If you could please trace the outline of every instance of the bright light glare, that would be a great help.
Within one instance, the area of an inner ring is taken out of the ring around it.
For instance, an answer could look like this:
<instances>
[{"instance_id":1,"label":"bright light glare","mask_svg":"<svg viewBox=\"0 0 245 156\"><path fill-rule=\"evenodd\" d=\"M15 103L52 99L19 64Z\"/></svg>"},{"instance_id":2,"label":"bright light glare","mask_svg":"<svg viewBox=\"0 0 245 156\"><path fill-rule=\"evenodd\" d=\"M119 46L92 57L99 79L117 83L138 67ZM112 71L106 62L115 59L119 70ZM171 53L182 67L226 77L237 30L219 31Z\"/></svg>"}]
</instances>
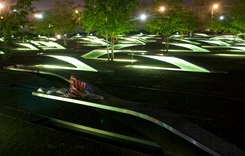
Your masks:
<instances>
[{"instance_id":1,"label":"bright light glare","mask_svg":"<svg viewBox=\"0 0 245 156\"><path fill-rule=\"evenodd\" d=\"M224 18L224 16L220 16L220 20L223 20Z\"/></svg>"},{"instance_id":2,"label":"bright light glare","mask_svg":"<svg viewBox=\"0 0 245 156\"><path fill-rule=\"evenodd\" d=\"M165 7L163 6L162 5L159 9L160 12L164 12L165 11Z\"/></svg>"},{"instance_id":3,"label":"bright light glare","mask_svg":"<svg viewBox=\"0 0 245 156\"><path fill-rule=\"evenodd\" d=\"M213 7L213 9L216 9L220 6L218 4L214 4Z\"/></svg>"},{"instance_id":4,"label":"bright light glare","mask_svg":"<svg viewBox=\"0 0 245 156\"><path fill-rule=\"evenodd\" d=\"M39 13L35 14L34 13L35 18L41 19L42 17L43 19L43 15Z\"/></svg>"},{"instance_id":5,"label":"bright light glare","mask_svg":"<svg viewBox=\"0 0 245 156\"><path fill-rule=\"evenodd\" d=\"M61 35L57 34L59 35L56 35L57 40L58 39L61 39Z\"/></svg>"},{"instance_id":6,"label":"bright light glare","mask_svg":"<svg viewBox=\"0 0 245 156\"><path fill-rule=\"evenodd\" d=\"M140 17L141 20L145 20L146 19L146 15L144 14L143 13Z\"/></svg>"},{"instance_id":7,"label":"bright light glare","mask_svg":"<svg viewBox=\"0 0 245 156\"><path fill-rule=\"evenodd\" d=\"M4 7L4 5L2 4L0 4L0 9L3 9Z\"/></svg>"}]
</instances>

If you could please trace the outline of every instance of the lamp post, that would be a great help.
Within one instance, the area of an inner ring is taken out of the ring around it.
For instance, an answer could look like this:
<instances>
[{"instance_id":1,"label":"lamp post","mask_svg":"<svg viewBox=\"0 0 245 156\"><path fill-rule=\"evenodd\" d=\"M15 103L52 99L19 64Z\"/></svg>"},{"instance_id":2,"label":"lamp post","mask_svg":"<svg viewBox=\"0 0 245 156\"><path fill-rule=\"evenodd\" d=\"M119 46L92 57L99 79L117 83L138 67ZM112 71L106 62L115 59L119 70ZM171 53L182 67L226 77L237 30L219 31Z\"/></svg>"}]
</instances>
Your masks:
<instances>
[{"instance_id":1,"label":"lamp post","mask_svg":"<svg viewBox=\"0 0 245 156\"><path fill-rule=\"evenodd\" d=\"M81 17L81 15L79 11L80 10L75 10L75 16L76 16L79 27L80 29L80 23L81 21L80 22L81 18L80 15Z\"/></svg>"},{"instance_id":2,"label":"lamp post","mask_svg":"<svg viewBox=\"0 0 245 156\"><path fill-rule=\"evenodd\" d=\"M4 5L0 3L0 9L1 11L4 7Z\"/></svg>"},{"instance_id":3,"label":"lamp post","mask_svg":"<svg viewBox=\"0 0 245 156\"><path fill-rule=\"evenodd\" d=\"M212 20L213 22L213 18L214 10L218 8L220 6L218 4L214 4L212 8L212 13L211 11L212 16Z\"/></svg>"},{"instance_id":4,"label":"lamp post","mask_svg":"<svg viewBox=\"0 0 245 156\"><path fill-rule=\"evenodd\" d=\"M219 17L220 20L224 20L225 17L223 15Z\"/></svg>"},{"instance_id":5,"label":"lamp post","mask_svg":"<svg viewBox=\"0 0 245 156\"><path fill-rule=\"evenodd\" d=\"M163 6L162 5L159 9L159 13L160 11L161 13L165 11L167 9Z\"/></svg>"},{"instance_id":6,"label":"lamp post","mask_svg":"<svg viewBox=\"0 0 245 156\"><path fill-rule=\"evenodd\" d=\"M144 14L142 14L140 17L141 20L144 20L148 17Z\"/></svg>"},{"instance_id":7,"label":"lamp post","mask_svg":"<svg viewBox=\"0 0 245 156\"><path fill-rule=\"evenodd\" d=\"M3 12L4 6L1 2L0 4L0 19L3 19L4 18L2 14Z\"/></svg>"}]
</instances>

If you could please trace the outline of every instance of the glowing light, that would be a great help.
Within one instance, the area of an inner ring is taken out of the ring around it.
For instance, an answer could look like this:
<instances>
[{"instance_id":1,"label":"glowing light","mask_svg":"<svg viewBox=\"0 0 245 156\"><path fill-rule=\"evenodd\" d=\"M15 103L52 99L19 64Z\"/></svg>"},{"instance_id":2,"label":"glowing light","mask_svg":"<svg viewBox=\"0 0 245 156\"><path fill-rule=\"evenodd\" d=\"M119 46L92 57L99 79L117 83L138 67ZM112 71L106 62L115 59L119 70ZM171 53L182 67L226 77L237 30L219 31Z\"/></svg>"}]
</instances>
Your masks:
<instances>
[{"instance_id":1,"label":"glowing light","mask_svg":"<svg viewBox=\"0 0 245 156\"><path fill-rule=\"evenodd\" d=\"M170 70L179 71L183 71L181 69L175 68L168 68L155 66L151 66L139 65L127 65L126 67L140 68L143 69L148 69L163 70Z\"/></svg>"},{"instance_id":2,"label":"glowing light","mask_svg":"<svg viewBox=\"0 0 245 156\"><path fill-rule=\"evenodd\" d=\"M82 70L78 68L76 68L63 66L51 65L44 65L40 64L42 65L35 65L35 67L42 68L55 69L59 69L72 70Z\"/></svg>"},{"instance_id":3,"label":"glowing light","mask_svg":"<svg viewBox=\"0 0 245 156\"><path fill-rule=\"evenodd\" d=\"M34 13L34 17L39 19L43 18L43 15L39 13L35 14Z\"/></svg>"},{"instance_id":4,"label":"glowing light","mask_svg":"<svg viewBox=\"0 0 245 156\"><path fill-rule=\"evenodd\" d=\"M208 73L211 72L206 69L193 64L184 60L178 58L172 57L160 56L144 55L140 55L138 56L150 58L165 62L169 63L178 67L184 71L199 72L203 72Z\"/></svg>"},{"instance_id":5,"label":"glowing light","mask_svg":"<svg viewBox=\"0 0 245 156\"><path fill-rule=\"evenodd\" d=\"M222 41L210 40L201 40L199 41L204 42L217 45L220 46L224 46L228 47L231 46L231 45L227 43Z\"/></svg>"},{"instance_id":6,"label":"glowing light","mask_svg":"<svg viewBox=\"0 0 245 156\"><path fill-rule=\"evenodd\" d=\"M233 54L214 54L220 56L233 57L245 57L245 55Z\"/></svg>"},{"instance_id":7,"label":"glowing light","mask_svg":"<svg viewBox=\"0 0 245 156\"><path fill-rule=\"evenodd\" d=\"M244 52L245 52L245 47L239 46L232 46L229 48L237 49L235 50L229 50L231 51Z\"/></svg>"},{"instance_id":8,"label":"glowing light","mask_svg":"<svg viewBox=\"0 0 245 156\"><path fill-rule=\"evenodd\" d=\"M94 36L89 36L85 37L78 35L71 37L71 39L78 39L83 41L79 41L76 43L81 43L87 46L99 46L97 45L107 46L107 44L106 40L99 38L98 38ZM109 43L108 44L109 46Z\"/></svg>"},{"instance_id":9,"label":"glowing light","mask_svg":"<svg viewBox=\"0 0 245 156\"><path fill-rule=\"evenodd\" d=\"M188 40L182 39L177 39L180 41L184 42L195 45L202 45L200 43ZM205 48L205 50L206 50L206 49Z\"/></svg>"},{"instance_id":10,"label":"glowing light","mask_svg":"<svg viewBox=\"0 0 245 156\"><path fill-rule=\"evenodd\" d=\"M139 38L128 37L124 37L126 38L120 38L122 39L130 42L131 43L138 43L139 44L144 45L147 43L143 41L138 39Z\"/></svg>"},{"instance_id":11,"label":"glowing light","mask_svg":"<svg viewBox=\"0 0 245 156\"><path fill-rule=\"evenodd\" d=\"M69 63L73 65L78 68L78 70L88 71L93 72L97 72L97 70L87 65L79 60L76 59L71 57L65 56L49 55L45 55L47 56L59 59Z\"/></svg>"},{"instance_id":12,"label":"glowing light","mask_svg":"<svg viewBox=\"0 0 245 156\"><path fill-rule=\"evenodd\" d=\"M160 12L164 12L166 8L163 6L162 5L159 9Z\"/></svg>"},{"instance_id":13,"label":"glowing light","mask_svg":"<svg viewBox=\"0 0 245 156\"><path fill-rule=\"evenodd\" d=\"M85 54L80 57L82 57L86 59L98 59L98 57L102 56L107 54L107 50L105 49L101 50L96 50L90 51L90 52ZM115 53L119 52L123 52L126 53L124 52L132 53L132 51L130 50L126 51L128 50L114 50ZM143 51L133 51L133 53L141 53L145 51ZM110 51L109 52L110 54Z\"/></svg>"},{"instance_id":14,"label":"glowing light","mask_svg":"<svg viewBox=\"0 0 245 156\"><path fill-rule=\"evenodd\" d=\"M116 50L128 47L136 46L140 44L116 44L115 46L114 44L114 49L118 49Z\"/></svg>"},{"instance_id":15,"label":"glowing light","mask_svg":"<svg viewBox=\"0 0 245 156\"><path fill-rule=\"evenodd\" d=\"M113 61L118 62L137 62L137 60L125 59L113 59ZM107 61L109 59L105 58L97 58L97 60L103 60Z\"/></svg>"},{"instance_id":16,"label":"glowing light","mask_svg":"<svg viewBox=\"0 0 245 156\"><path fill-rule=\"evenodd\" d=\"M61 39L61 35L57 34L59 35L56 35L57 40L58 39Z\"/></svg>"},{"instance_id":17,"label":"glowing light","mask_svg":"<svg viewBox=\"0 0 245 156\"><path fill-rule=\"evenodd\" d=\"M245 41L245 40L242 39L242 38L232 35L220 35L222 36L218 36L210 38L209 40L214 40L218 41L222 40L229 41L234 41L234 39L237 43L238 42L244 43Z\"/></svg>"},{"instance_id":18,"label":"glowing light","mask_svg":"<svg viewBox=\"0 0 245 156\"><path fill-rule=\"evenodd\" d=\"M145 20L146 19L146 15L144 14L143 13L140 17L141 20Z\"/></svg>"},{"instance_id":19,"label":"glowing light","mask_svg":"<svg viewBox=\"0 0 245 156\"><path fill-rule=\"evenodd\" d=\"M209 52L209 50L199 47L195 45L190 44L178 43L169 43L173 45L182 47L187 48L193 51L194 52Z\"/></svg>"},{"instance_id":20,"label":"glowing light","mask_svg":"<svg viewBox=\"0 0 245 156\"><path fill-rule=\"evenodd\" d=\"M35 45L44 50L50 49L48 50L57 49L66 49L66 48L62 46L57 43L53 42L39 41L31 41L31 43L35 44Z\"/></svg>"},{"instance_id":21,"label":"glowing light","mask_svg":"<svg viewBox=\"0 0 245 156\"><path fill-rule=\"evenodd\" d=\"M64 77L60 75L50 72L48 72L37 70L33 68L34 69L30 69L29 65L28 68L24 68L26 67L22 65L17 65L15 66L10 66L4 67L4 69L9 70L15 71L28 72L42 74L51 75L59 78L69 83L70 83L70 81Z\"/></svg>"},{"instance_id":22,"label":"glowing light","mask_svg":"<svg viewBox=\"0 0 245 156\"><path fill-rule=\"evenodd\" d=\"M113 111L111 112L119 113L119 115L128 115L136 117L146 121L151 122L159 126L161 126L163 131L167 134L170 132L177 136L184 141L186 141L199 147L204 150L209 152L212 155L221 155L208 147L195 140L187 135L181 132L167 124L162 121L145 114L132 110L116 107L106 105L95 103L79 100L62 97L51 95L41 93L33 92L32 93L33 96L37 96L43 98L51 99L70 103L75 104L92 107L97 109L108 110ZM176 142L172 145L177 147L173 147L177 149L179 145L176 145ZM172 149L167 149L169 150L173 153ZM171 141L168 142L171 143ZM75 126L77 125L72 125Z\"/></svg>"},{"instance_id":23,"label":"glowing light","mask_svg":"<svg viewBox=\"0 0 245 156\"><path fill-rule=\"evenodd\" d=\"M39 49L28 43L16 43L18 44L26 47L28 48L15 48L15 50L39 50Z\"/></svg>"},{"instance_id":24,"label":"glowing light","mask_svg":"<svg viewBox=\"0 0 245 156\"><path fill-rule=\"evenodd\" d=\"M213 18L214 10L218 8L220 6L218 4L214 4L212 8L212 13L211 11L212 18L212 22L213 20Z\"/></svg>"},{"instance_id":25,"label":"glowing light","mask_svg":"<svg viewBox=\"0 0 245 156\"><path fill-rule=\"evenodd\" d=\"M0 4L0 9L3 9L4 7L4 6L1 2Z\"/></svg>"},{"instance_id":26,"label":"glowing light","mask_svg":"<svg viewBox=\"0 0 245 156\"><path fill-rule=\"evenodd\" d=\"M216 9L220 6L218 4L214 4L213 7L213 9Z\"/></svg>"}]
</instances>

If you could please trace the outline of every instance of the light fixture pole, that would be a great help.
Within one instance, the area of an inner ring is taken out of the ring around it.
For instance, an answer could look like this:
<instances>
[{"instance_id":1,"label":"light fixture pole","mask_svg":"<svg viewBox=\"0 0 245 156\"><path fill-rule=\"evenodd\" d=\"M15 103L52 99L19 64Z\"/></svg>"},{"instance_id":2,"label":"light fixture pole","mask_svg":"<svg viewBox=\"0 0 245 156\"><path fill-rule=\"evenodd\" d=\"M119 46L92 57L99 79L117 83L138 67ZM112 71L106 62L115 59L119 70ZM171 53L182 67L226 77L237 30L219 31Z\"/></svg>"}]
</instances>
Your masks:
<instances>
[{"instance_id":1,"label":"light fixture pole","mask_svg":"<svg viewBox=\"0 0 245 156\"><path fill-rule=\"evenodd\" d=\"M220 6L218 4L214 4L212 8L212 13L211 11L212 16L212 20L213 22L214 14L214 9L216 9Z\"/></svg>"},{"instance_id":2,"label":"light fixture pole","mask_svg":"<svg viewBox=\"0 0 245 156\"><path fill-rule=\"evenodd\" d=\"M3 19L4 18L2 14L3 12L4 6L1 2L0 4L0 19Z\"/></svg>"}]
</instances>

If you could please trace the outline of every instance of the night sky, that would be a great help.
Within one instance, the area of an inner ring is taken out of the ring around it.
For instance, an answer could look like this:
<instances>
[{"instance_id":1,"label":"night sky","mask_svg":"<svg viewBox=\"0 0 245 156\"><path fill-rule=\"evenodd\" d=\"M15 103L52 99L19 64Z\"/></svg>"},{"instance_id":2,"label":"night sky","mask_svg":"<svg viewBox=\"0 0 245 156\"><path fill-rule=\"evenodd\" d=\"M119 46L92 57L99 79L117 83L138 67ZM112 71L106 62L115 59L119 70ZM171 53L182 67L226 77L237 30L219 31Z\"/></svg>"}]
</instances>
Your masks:
<instances>
[{"instance_id":1,"label":"night sky","mask_svg":"<svg viewBox=\"0 0 245 156\"><path fill-rule=\"evenodd\" d=\"M54 5L54 1L56 0L39 0L39 2L35 2L33 3L35 7L39 10L44 10L48 9ZM84 0L73 0L75 3L83 5L84 4ZM188 3L192 1L190 0L184 0L186 2L184 3ZM145 0L150 2L152 0Z\"/></svg>"},{"instance_id":2,"label":"night sky","mask_svg":"<svg viewBox=\"0 0 245 156\"><path fill-rule=\"evenodd\" d=\"M39 10L45 10L51 8L49 7L53 7L54 3L55 0L39 0L39 2L34 2L33 5ZM83 5L84 4L84 0L73 0L75 3Z\"/></svg>"}]
</instances>

